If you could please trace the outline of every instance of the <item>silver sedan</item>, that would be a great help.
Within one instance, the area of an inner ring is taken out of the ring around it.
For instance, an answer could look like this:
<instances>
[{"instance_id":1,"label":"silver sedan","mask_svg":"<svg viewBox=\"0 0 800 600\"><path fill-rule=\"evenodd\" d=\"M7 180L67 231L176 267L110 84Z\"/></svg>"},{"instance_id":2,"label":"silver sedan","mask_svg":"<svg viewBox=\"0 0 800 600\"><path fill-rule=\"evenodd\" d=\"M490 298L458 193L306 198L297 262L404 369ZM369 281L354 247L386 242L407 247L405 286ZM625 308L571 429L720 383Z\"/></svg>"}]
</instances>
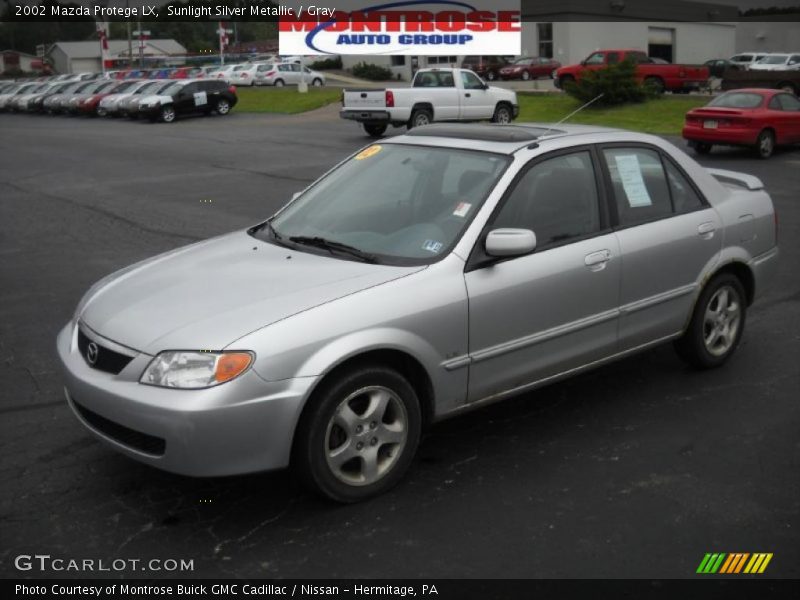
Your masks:
<instances>
[{"instance_id":1,"label":"silver sedan","mask_svg":"<svg viewBox=\"0 0 800 600\"><path fill-rule=\"evenodd\" d=\"M431 422L523 392L672 340L683 359L698 368L719 367L731 358L743 335L747 309L774 274L777 259L776 222L771 199L757 178L740 173L706 169L661 138L609 129L574 126L431 125L362 149L332 169L271 218L252 227L168 252L108 276L90 288L57 340L69 405L88 430L117 450L148 465L192 476L220 476L292 466L311 487L338 501L352 502L383 492L398 482L413 460L423 428Z\"/></svg>"}]
</instances>

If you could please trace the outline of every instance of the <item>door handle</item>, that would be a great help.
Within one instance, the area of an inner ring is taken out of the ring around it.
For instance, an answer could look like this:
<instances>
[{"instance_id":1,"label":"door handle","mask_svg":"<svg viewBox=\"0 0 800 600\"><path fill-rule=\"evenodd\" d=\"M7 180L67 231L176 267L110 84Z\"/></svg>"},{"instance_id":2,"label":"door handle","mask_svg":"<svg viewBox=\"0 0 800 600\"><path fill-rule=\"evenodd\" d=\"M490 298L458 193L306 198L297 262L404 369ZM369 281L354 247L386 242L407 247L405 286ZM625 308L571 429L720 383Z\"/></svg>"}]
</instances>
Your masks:
<instances>
[{"instance_id":1,"label":"door handle","mask_svg":"<svg viewBox=\"0 0 800 600\"><path fill-rule=\"evenodd\" d=\"M601 250L586 255L584 261L586 266L590 268L593 271L598 271L604 269L606 264L611 258L611 252L608 250Z\"/></svg>"},{"instance_id":2,"label":"door handle","mask_svg":"<svg viewBox=\"0 0 800 600\"><path fill-rule=\"evenodd\" d=\"M465 97L471 97L471 94L469 93L465 93Z\"/></svg>"},{"instance_id":3,"label":"door handle","mask_svg":"<svg viewBox=\"0 0 800 600\"><path fill-rule=\"evenodd\" d=\"M699 225L697 230L699 235L704 238L708 239L712 238L715 232L716 228L715 224L712 222L704 222Z\"/></svg>"}]
</instances>

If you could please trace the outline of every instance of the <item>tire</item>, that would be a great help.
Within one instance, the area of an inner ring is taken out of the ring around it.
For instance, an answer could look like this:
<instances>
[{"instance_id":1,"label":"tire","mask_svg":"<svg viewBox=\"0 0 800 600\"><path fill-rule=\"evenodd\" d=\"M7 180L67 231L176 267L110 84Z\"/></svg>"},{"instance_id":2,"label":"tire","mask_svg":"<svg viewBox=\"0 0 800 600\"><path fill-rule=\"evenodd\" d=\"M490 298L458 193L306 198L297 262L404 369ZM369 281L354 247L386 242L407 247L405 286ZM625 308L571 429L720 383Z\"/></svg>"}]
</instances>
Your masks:
<instances>
[{"instance_id":1,"label":"tire","mask_svg":"<svg viewBox=\"0 0 800 600\"><path fill-rule=\"evenodd\" d=\"M494 81L496 78L496 74L492 71L488 71L486 75L487 82L488 81Z\"/></svg>"},{"instance_id":2,"label":"tire","mask_svg":"<svg viewBox=\"0 0 800 600\"><path fill-rule=\"evenodd\" d=\"M711 152L713 145L709 143L697 142L692 145L693 151L700 155L707 155Z\"/></svg>"},{"instance_id":3,"label":"tire","mask_svg":"<svg viewBox=\"0 0 800 600\"><path fill-rule=\"evenodd\" d=\"M522 72L521 77L522 80L527 81L531 79L531 77L530 73L526 70Z\"/></svg>"},{"instance_id":4,"label":"tire","mask_svg":"<svg viewBox=\"0 0 800 600\"><path fill-rule=\"evenodd\" d=\"M337 502L354 503L385 492L399 482L411 464L420 439L422 418L418 398L412 386L403 376L389 368L376 365L356 368L335 377L315 392L304 412L297 430L292 455L293 467L305 486Z\"/></svg>"},{"instance_id":5,"label":"tire","mask_svg":"<svg viewBox=\"0 0 800 600\"><path fill-rule=\"evenodd\" d=\"M165 123L171 123L175 121L176 117L176 113L174 107L169 105L162 107L160 111L159 116L160 120Z\"/></svg>"},{"instance_id":6,"label":"tire","mask_svg":"<svg viewBox=\"0 0 800 600\"><path fill-rule=\"evenodd\" d=\"M224 116L230 113L231 107L230 102L224 98L220 98L217 102L214 109L219 115Z\"/></svg>"},{"instance_id":7,"label":"tire","mask_svg":"<svg viewBox=\"0 0 800 600\"><path fill-rule=\"evenodd\" d=\"M312 86L317 87L322 87L323 83L321 79L319 78L314 78L314 80L312 82Z\"/></svg>"},{"instance_id":8,"label":"tire","mask_svg":"<svg viewBox=\"0 0 800 600\"><path fill-rule=\"evenodd\" d=\"M764 159L770 158L774 152L775 148L775 136L773 131L769 129L765 129L760 132L756 142L755 149L759 158Z\"/></svg>"},{"instance_id":9,"label":"tire","mask_svg":"<svg viewBox=\"0 0 800 600\"><path fill-rule=\"evenodd\" d=\"M798 92L798 87L794 84L790 82L782 82L778 84L777 88L783 91L796 95L800 95Z\"/></svg>"},{"instance_id":10,"label":"tire","mask_svg":"<svg viewBox=\"0 0 800 600\"><path fill-rule=\"evenodd\" d=\"M513 118L513 113L511 108L506 104L498 104L496 108L493 116L491 120L493 123L504 124L510 124Z\"/></svg>"},{"instance_id":11,"label":"tire","mask_svg":"<svg viewBox=\"0 0 800 600\"><path fill-rule=\"evenodd\" d=\"M430 124L432 121L433 116L430 110L422 108L423 109L417 109L413 111L410 119L408 125L408 129L410 129Z\"/></svg>"},{"instance_id":12,"label":"tire","mask_svg":"<svg viewBox=\"0 0 800 600\"><path fill-rule=\"evenodd\" d=\"M650 76L644 79L644 85L651 88L655 94L659 95L664 94L666 88L663 80L659 77Z\"/></svg>"},{"instance_id":13,"label":"tire","mask_svg":"<svg viewBox=\"0 0 800 600\"><path fill-rule=\"evenodd\" d=\"M386 124L378 123L364 123L363 126L364 130L367 134L369 136L373 138L378 138L382 136L386 131L388 126Z\"/></svg>"},{"instance_id":14,"label":"tire","mask_svg":"<svg viewBox=\"0 0 800 600\"><path fill-rule=\"evenodd\" d=\"M284 87L285 85L284 81L281 79L276 79L273 84L276 87Z\"/></svg>"},{"instance_id":15,"label":"tire","mask_svg":"<svg viewBox=\"0 0 800 600\"><path fill-rule=\"evenodd\" d=\"M714 277L706 286L698 299L688 327L682 337L675 342L675 348L681 358L695 368L706 369L719 367L731 357L738 346L745 327L747 302L744 289L739 279L730 273L723 273Z\"/></svg>"},{"instance_id":16,"label":"tire","mask_svg":"<svg viewBox=\"0 0 800 600\"><path fill-rule=\"evenodd\" d=\"M575 84L575 78L571 75L565 75L559 79L559 86L563 91L569 84Z\"/></svg>"}]
</instances>

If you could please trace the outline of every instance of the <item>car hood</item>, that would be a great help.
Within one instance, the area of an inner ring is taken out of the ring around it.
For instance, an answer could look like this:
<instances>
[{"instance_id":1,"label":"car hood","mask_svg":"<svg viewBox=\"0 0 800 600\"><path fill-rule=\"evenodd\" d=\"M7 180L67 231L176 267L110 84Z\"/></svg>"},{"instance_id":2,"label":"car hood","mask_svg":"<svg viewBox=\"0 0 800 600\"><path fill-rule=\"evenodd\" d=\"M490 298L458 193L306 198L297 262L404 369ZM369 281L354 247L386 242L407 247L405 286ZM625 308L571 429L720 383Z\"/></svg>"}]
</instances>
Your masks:
<instances>
[{"instance_id":1,"label":"car hood","mask_svg":"<svg viewBox=\"0 0 800 600\"><path fill-rule=\"evenodd\" d=\"M144 95L139 102L142 104L148 104L167 103L172 102L173 99L172 96L164 95Z\"/></svg>"},{"instance_id":2,"label":"car hood","mask_svg":"<svg viewBox=\"0 0 800 600\"><path fill-rule=\"evenodd\" d=\"M292 250L257 240L243 231L198 243L144 261L110 276L87 293L79 317L89 327L101 335L131 348L150 354L170 349L222 349L248 333L311 308L418 271L425 267L402 267L370 264Z\"/></svg>"}]
</instances>

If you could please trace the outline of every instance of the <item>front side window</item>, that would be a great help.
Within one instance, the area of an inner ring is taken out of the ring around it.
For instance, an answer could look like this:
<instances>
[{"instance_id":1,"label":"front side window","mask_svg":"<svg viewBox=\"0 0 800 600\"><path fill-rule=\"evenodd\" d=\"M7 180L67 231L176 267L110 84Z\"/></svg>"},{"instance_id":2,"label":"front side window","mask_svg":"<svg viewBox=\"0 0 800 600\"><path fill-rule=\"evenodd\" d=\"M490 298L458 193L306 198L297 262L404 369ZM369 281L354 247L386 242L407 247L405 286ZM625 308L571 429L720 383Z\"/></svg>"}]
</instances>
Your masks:
<instances>
[{"instance_id":1,"label":"front side window","mask_svg":"<svg viewBox=\"0 0 800 600\"><path fill-rule=\"evenodd\" d=\"M603 151L613 188L619 223L623 227L671 216L672 208L669 188L660 156L656 151L642 148L611 148Z\"/></svg>"},{"instance_id":2,"label":"front side window","mask_svg":"<svg viewBox=\"0 0 800 600\"><path fill-rule=\"evenodd\" d=\"M447 254L481 206L510 161L507 156L481 152L399 144L370 145L307 190L270 222L279 239L267 227L254 234L260 238L277 243L284 243L301 250L320 252L309 244L315 237L367 252L386 264L428 264Z\"/></svg>"},{"instance_id":3,"label":"front side window","mask_svg":"<svg viewBox=\"0 0 800 600\"><path fill-rule=\"evenodd\" d=\"M518 182L492 224L492 228L519 228L532 230L536 236L538 249L588 235L600 231L600 218L597 187L592 159L588 150L541 161L528 170Z\"/></svg>"},{"instance_id":4,"label":"front side window","mask_svg":"<svg viewBox=\"0 0 800 600\"><path fill-rule=\"evenodd\" d=\"M600 65L604 64L605 57L603 53L595 53L586 59L585 64L588 65Z\"/></svg>"},{"instance_id":5,"label":"front side window","mask_svg":"<svg viewBox=\"0 0 800 600\"><path fill-rule=\"evenodd\" d=\"M462 82L464 89L483 89L484 86L480 79L472 73L467 71L462 71L461 76Z\"/></svg>"}]
</instances>

